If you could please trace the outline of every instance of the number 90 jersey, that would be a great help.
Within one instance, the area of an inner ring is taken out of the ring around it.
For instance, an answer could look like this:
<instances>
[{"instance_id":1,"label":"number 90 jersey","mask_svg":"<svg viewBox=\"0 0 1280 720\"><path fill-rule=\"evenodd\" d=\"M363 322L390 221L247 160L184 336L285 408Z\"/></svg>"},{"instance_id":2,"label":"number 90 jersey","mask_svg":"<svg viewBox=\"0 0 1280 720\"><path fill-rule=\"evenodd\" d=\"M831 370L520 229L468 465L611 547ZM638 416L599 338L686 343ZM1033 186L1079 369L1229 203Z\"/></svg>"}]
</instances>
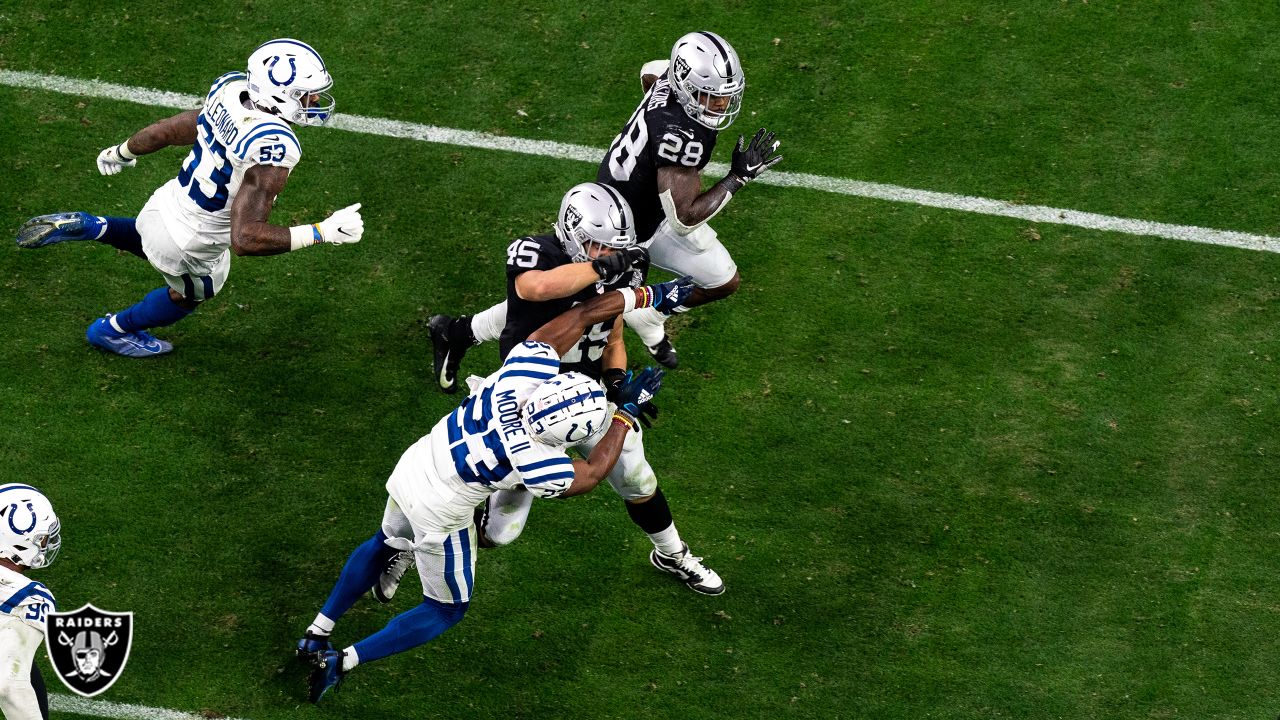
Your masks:
<instances>
[{"instance_id":1,"label":"number 90 jersey","mask_svg":"<svg viewBox=\"0 0 1280 720\"><path fill-rule=\"evenodd\" d=\"M665 217L659 198L657 183L657 169L664 166L691 167L701 171L709 162L718 134L689 117L681 106L666 77L662 77L654 83L621 132L614 140L598 170L597 181L618 189L631 207L635 219L638 239L641 243L647 242Z\"/></svg>"},{"instance_id":2,"label":"number 90 jersey","mask_svg":"<svg viewBox=\"0 0 1280 720\"><path fill-rule=\"evenodd\" d=\"M46 631L47 616L49 612L55 609L55 600L45 585L0 565L0 627L11 621L20 621L43 633Z\"/></svg>"},{"instance_id":3,"label":"number 90 jersey","mask_svg":"<svg viewBox=\"0 0 1280 720\"><path fill-rule=\"evenodd\" d=\"M176 205L189 221L188 225L201 228L203 234L226 234L226 247L230 241L230 209L247 169L254 165L269 165L293 168L301 159L300 145L289 123L277 116L246 105L248 94L245 72L230 72L219 77L212 85L197 119L197 137L176 179L168 184Z\"/></svg>"}]
</instances>

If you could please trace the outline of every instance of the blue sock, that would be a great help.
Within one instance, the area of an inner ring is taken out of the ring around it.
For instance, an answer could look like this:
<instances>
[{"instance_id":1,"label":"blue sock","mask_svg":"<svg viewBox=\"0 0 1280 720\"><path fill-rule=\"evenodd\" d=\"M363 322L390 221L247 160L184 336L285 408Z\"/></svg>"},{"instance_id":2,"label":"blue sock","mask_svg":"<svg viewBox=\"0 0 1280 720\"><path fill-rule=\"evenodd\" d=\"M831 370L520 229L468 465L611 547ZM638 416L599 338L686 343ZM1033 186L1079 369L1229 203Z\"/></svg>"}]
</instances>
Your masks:
<instances>
[{"instance_id":1,"label":"blue sock","mask_svg":"<svg viewBox=\"0 0 1280 720\"><path fill-rule=\"evenodd\" d=\"M115 317L116 322L123 331L128 332L170 325L187 316L192 312L178 305L171 300L168 287L160 287L147 294L142 301L118 313Z\"/></svg>"},{"instance_id":2,"label":"blue sock","mask_svg":"<svg viewBox=\"0 0 1280 720\"><path fill-rule=\"evenodd\" d=\"M337 582L320 613L336 622L362 596L371 589L377 581L390 557L398 551L384 544L387 537L380 528L374 536L357 547L350 555Z\"/></svg>"},{"instance_id":3,"label":"blue sock","mask_svg":"<svg viewBox=\"0 0 1280 720\"><path fill-rule=\"evenodd\" d=\"M127 251L141 258L146 258L142 248L140 236L135 227L136 218L126 217L101 217L106 223L106 229L96 239L119 249Z\"/></svg>"},{"instance_id":4,"label":"blue sock","mask_svg":"<svg viewBox=\"0 0 1280 720\"><path fill-rule=\"evenodd\" d=\"M360 663L372 661L419 646L433 639L461 620L467 609L469 603L444 603L424 596L421 604L395 617L380 631L358 642L354 646Z\"/></svg>"}]
</instances>

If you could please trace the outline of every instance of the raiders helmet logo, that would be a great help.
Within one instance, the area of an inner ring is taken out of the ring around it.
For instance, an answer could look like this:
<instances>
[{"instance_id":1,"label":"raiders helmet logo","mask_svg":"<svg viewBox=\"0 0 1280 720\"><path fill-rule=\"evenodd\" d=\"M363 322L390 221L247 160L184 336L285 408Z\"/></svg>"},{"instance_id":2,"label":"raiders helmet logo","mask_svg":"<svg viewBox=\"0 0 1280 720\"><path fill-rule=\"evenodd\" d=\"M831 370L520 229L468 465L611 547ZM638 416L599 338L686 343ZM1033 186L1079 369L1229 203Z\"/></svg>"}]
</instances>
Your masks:
<instances>
[{"instance_id":1,"label":"raiders helmet logo","mask_svg":"<svg viewBox=\"0 0 1280 720\"><path fill-rule=\"evenodd\" d=\"M49 614L46 646L50 661L61 680L71 691L86 697L92 697L105 691L118 679L126 664L131 646L134 613L104 611L88 604L72 612L53 612Z\"/></svg>"},{"instance_id":2,"label":"raiders helmet logo","mask_svg":"<svg viewBox=\"0 0 1280 720\"><path fill-rule=\"evenodd\" d=\"M676 57L673 72L674 78L678 81L682 81L689 75L691 68L687 61L682 57Z\"/></svg>"},{"instance_id":3,"label":"raiders helmet logo","mask_svg":"<svg viewBox=\"0 0 1280 720\"><path fill-rule=\"evenodd\" d=\"M571 229L575 228L582 222L582 215L576 208L571 205L565 209L563 220L564 228Z\"/></svg>"}]
</instances>

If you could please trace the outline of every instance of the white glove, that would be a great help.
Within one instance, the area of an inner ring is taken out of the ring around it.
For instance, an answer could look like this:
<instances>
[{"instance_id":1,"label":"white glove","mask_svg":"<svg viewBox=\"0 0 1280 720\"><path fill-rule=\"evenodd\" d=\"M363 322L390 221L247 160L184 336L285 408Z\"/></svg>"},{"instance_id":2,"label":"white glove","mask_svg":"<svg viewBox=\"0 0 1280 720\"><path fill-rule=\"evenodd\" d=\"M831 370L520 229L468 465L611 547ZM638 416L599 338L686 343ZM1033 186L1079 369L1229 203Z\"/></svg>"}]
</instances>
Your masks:
<instances>
[{"instance_id":1,"label":"white glove","mask_svg":"<svg viewBox=\"0 0 1280 720\"><path fill-rule=\"evenodd\" d=\"M339 244L356 243L361 239L364 229L363 220L359 211L361 204L357 203L337 211L327 218L316 225L321 235L320 241L332 244Z\"/></svg>"},{"instance_id":2,"label":"white glove","mask_svg":"<svg viewBox=\"0 0 1280 720\"><path fill-rule=\"evenodd\" d=\"M127 167L134 167L136 164L136 158L127 158L122 155L120 151L120 146L115 146L102 150L97 159L97 165L99 170L102 175L114 175L118 173L123 169Z\"/></svg>"}]
</instances>

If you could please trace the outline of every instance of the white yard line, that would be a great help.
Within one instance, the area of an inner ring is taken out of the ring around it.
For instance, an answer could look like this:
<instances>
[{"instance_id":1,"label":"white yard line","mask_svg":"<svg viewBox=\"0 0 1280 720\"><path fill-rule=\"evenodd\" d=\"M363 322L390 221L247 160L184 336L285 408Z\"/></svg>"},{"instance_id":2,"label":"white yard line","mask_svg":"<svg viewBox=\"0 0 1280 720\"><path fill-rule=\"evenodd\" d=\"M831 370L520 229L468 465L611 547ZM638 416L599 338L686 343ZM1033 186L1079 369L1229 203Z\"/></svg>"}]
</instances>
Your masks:
<instances>
[{"instance_id":1,"label":"white yard line","mask_svg":"<svg viewBox=\"0 0 1280 720\"><path fill-rule=\"evenodd\" d=\"M49 697L51 713L68 713L101 718L111 718L117 720L208 720L208 716L197 713L190 713L138 705L112 702L103 700L93 700L73 695L50 693ZM225 717L221 720L237 720Z\"/></svg>"},{"instance_id":2,"label":"white yard line","mask_svg":"<svg viewBox=\"0 0 1280 720\"><path fill-rule=\"evenodd\" d=\"M774 171L764 175L756 182L775 186L803 188L846 195L899 202L979 214L1013 218L1035 223L1051 223L1090 229L1280 253L1280 237L1123 218L1045 206L1023 205L1003 201L802 173ZM594 163L598 163L604 150L580 145L509 137L402 121L338 113L333 119L331 127L368 134ZM103 82L0 69L0 84L177 109L197 108L201 97ZM729 169L722 163L712 163L708 169L713 174L723 174Z\"/></svg>"}]
</instances>

